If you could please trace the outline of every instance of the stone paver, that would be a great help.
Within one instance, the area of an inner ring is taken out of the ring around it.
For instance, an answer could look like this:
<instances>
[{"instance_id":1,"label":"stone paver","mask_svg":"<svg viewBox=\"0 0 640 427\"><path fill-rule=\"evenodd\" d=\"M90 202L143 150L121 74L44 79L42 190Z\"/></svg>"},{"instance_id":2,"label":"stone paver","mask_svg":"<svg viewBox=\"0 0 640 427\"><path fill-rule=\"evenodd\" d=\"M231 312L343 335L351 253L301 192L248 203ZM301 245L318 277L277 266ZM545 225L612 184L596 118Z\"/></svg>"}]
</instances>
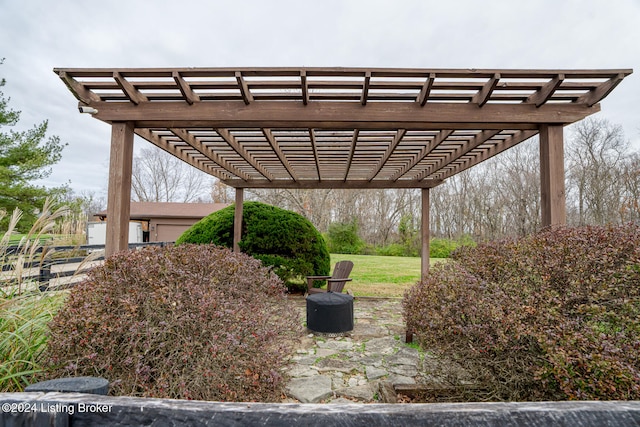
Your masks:
<instances>
[{"instance_id":1,"label":"stone paver","mask_svg":"<svg viewBox=\"0 0 640 427\"><path fill-rule=\"evenodd\" d=\"M318 403L332 396L333 394L331 379L327 376L316 376L314 377L292 378L286 388L286 393L291 397L303 403Z\"/></svg>"},{"instance_id":2,"label":"stone paver","mask_svg":"<svg viewBox=\"0 0 640 427\"><path fill-rule=\"evenodd\" d=\"M354 330L339 337L329 337L307 331L300 341L285 370L290 379L286 389L287 401L337 403L346 401L367 403L384 401L385 396L393 385L420 384L437 382L439 378L430 368L436 366L436 361L418 350L404 343L404 328L402 316L401 299L380 299L356 298L354 302ZM304 319L306 315L306 301L301 298L295 301Z\"/></svg>"}]
</instances>

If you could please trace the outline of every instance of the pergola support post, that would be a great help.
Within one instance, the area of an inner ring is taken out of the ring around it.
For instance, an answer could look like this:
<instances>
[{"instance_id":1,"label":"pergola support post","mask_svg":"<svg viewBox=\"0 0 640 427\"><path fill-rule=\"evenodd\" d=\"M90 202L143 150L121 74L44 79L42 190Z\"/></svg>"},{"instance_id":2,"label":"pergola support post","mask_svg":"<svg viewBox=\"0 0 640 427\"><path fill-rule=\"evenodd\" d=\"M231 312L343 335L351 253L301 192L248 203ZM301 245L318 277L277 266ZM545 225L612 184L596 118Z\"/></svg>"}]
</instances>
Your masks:
<instances>
[{"instance_id":1,"label":"pergola support post","mask_svg":"<svg viewBox=\"0 0 640 427\"><path fill-rule=\"evenodd\" d=\"M242 228L243 214L243 188L235 188L235 204L234 219L233 252L240 252L240 248L239 243L241 239Z\"/></svg>"},{"instance_id":2,"label":"pergola support post","mask_svg":"<svg viewBox=\"0 0 640 427\"><path fill-rule=\"evenodd\" d=\"M105 250L105 256L107 257L117 252L128 249L132 170L134 127L133 122L114 122L112 126L108 191L107 220Z\"/></svg>"},{"instance_id":3,"label":"pergola support post","mask_svg":"<svg viewBox=\"0 0 640 427\"><path fill-rule=\"evenodd\" d=\"M556 226L566 224L566 202L565 189L563 127L560 125L542 125L539 133L540 149L541 193L541 211L542 227Z\"/></svg>"},{"instance_id":4,"label":"pergola support post","mask_svg":"<svg viewBox=\"0 0 640 427\"><path fill-rule=\"evenodd\" d=\"M425 278L429 271L430 263L430 195L429 188L423 188L421 191L421 236L422 239L421 244L421 278Z\"/></svg>"}]
</instances>

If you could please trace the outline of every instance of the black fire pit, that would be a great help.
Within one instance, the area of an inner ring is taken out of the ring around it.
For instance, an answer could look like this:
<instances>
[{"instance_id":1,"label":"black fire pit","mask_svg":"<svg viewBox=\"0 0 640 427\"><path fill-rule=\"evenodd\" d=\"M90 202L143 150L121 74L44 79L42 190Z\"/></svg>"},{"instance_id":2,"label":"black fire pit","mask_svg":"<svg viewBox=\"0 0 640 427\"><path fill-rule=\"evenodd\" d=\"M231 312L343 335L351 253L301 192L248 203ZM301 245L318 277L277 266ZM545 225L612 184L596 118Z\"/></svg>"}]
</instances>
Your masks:
<instances>
[{"instance_id":1,"label":"black fire pit","mask_svg":"<svg viewBox=\"0 0 640 427\"><path fill-rule=\"evenodd\" d=\"M323 333L343 333L353 330L354 325L353 298L351 295L339 293L328 292L312 294L307 297L307 328L313 331Z\"/></svg>"}]
</instances>

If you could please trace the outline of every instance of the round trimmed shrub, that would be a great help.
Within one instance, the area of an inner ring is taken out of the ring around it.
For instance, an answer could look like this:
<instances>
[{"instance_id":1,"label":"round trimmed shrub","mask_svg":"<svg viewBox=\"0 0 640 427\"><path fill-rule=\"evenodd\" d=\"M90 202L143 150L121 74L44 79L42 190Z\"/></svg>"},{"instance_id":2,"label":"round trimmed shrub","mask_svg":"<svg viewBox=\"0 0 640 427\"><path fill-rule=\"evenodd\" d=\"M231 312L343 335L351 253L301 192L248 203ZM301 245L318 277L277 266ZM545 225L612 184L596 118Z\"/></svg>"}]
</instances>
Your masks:
<instances>
[{"instance_id":1,"label":"round trimmed shrub","mask_svg":"<svg viewBox=\"0 0 640 427\"><path fill-rule=\"evenodd\" d=\"M324 239L311 223L304 217L296 213L259 202L245 202L243 206L243 228L239 245L242 251L262 261L264 265L273 267L274 272L287 284L291 284L291 280L309 275L328 275L330 270L330 256ZM176 244L188 243L207 244L211 243L231 248L233 244L233 227L235 207L233 205L211 214L192 226L179 237Z\"/></svg>"},{"instance_id":2,"label":"round trimmed shrub","mask_svg":"<svg viewBox=\"0 0 640 427\"><path fill-rule=\"evenodd\" d=\"M115 254L89 273L88 279L71 292L65 304L50 324L50 335L46 356L47 378L89 375L110 379L111 393L117 395L226 401L280 401L284 381L280 370L292 350L290 346L292 335L300 334L302 325L296 310L292 309L281 280L254 258L212 245L181 245L167 248L152 247Z\"/></svg>"}]
</instances>

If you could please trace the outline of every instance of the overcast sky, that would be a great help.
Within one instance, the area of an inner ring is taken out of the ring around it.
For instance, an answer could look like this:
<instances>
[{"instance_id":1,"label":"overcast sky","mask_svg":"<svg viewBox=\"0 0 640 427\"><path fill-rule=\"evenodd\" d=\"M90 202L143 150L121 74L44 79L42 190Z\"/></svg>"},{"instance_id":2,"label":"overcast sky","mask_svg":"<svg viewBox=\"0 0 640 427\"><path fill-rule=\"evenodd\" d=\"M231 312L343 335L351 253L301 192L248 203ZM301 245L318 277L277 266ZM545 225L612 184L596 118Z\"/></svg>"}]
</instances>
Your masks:
<instances>
[{"instance_id":1,"label":"overcast sky","mask_svg":"<svg viewBox=\"0 0 640 427\"><path fill-rule=\"evenodd\" d=\"M19 130L49 119L49 132L69 144L45 185L69 184L74 190L106 195L110 133L110 126L77 111L77 101L62 82L51 70L55 67L183 67L306 66L464 68L633 68L635 73L624 80L602 103L602 112L595 115L623 126L626 135L636 149L640 149L640 6L640 0L461 0L431 1L323 0L317 1L113 0L106 1L50 0L0 0L0 58L5 57L0 73L7 81L3 91L13 109L22 111ZM136 140L136 149L148 143Z\"/></svg>"}]
</instances>

